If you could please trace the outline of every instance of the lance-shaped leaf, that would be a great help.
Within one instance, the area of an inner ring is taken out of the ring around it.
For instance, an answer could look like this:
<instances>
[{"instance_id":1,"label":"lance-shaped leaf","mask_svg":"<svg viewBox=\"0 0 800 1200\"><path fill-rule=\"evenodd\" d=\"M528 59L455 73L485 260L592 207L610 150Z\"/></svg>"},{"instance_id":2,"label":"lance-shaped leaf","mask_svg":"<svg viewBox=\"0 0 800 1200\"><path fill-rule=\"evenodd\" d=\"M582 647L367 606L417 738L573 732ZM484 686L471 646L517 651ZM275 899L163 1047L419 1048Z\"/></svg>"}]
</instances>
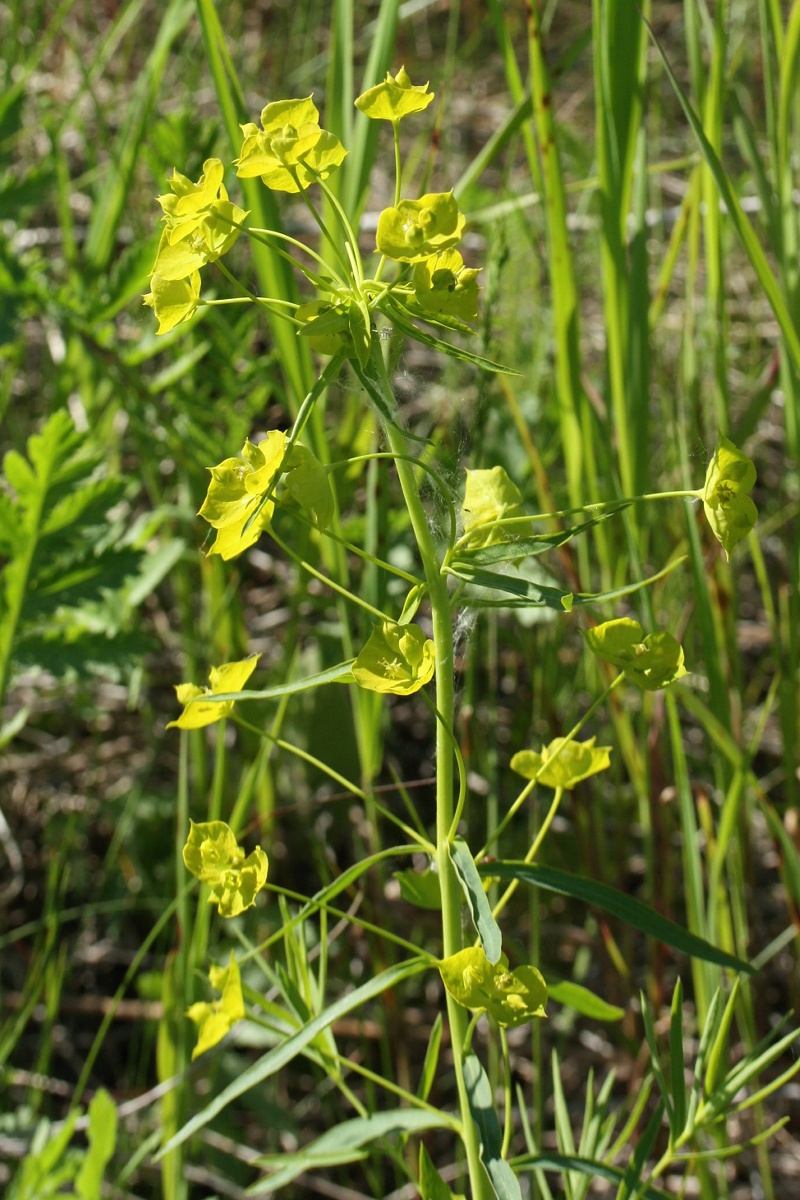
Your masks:
<instances>
[{"instance_id":1,"label":"lance-shaped leaf","mask_svg":"<svg viewBox=\"0 0 800 1200\"><path fill-rule=\"evenodd\" d=\"M245 441L240 457L227 459L210 469L211 479L205 500L198 513L218 532L208 554L217 554L227 560L241 553L255 542L268 524L274 509L273 498L264 499L272 488L275 477L283 465L287 438L282 431L272 430L258 445Z\"/></svg>"},{"instance_id":2,"label":"lance-shaped leaf","mask_svg":"<svg viewBox=\"0 0 800 1200\"><path fill-rule=\"evenodd\" d=\"M352 672L355 681L363 688L377 692L407 695L417 691L431 680L435 667L434 643L425 637L421 629L414 624L402 625L389 621L385 621L374 629L367 642L354 661Z\"/></svg>"},{"instance_id":3,"label":"lance-shaped leaf","mask_svg":"<svg viewBox=\"0 0 800 1200\"><path fill-rule=\"evenodd\" d=\"M327 178L342 162L347 153L335 135L324 130L318 124L319 113L310 96L304 99L290 99L267 104L261 114L262 129L251 123L240 126L244 137L240 156L235 161L239 178L260 177L268 189L293 193L302 190L318 180Z\"/></svg>"},{"instance_id":4,"label":"lance-shaped leaf","mask_svg":"<svg viewBox=\"0 0 800 1200\"><path fill-rule=\"evenodd\" d=\"M497 964L501 958L502 942L501 932L494 916L471 852L466 842L457 836L450 847L450 857L470 909L471 915L483 949L491 964Z\"/></svg>"},{"instance_id":5,"label":"lance-shaped leaf","mask_svg":"<svg viewBox=\"0 0 800 1200\"><path fill-rule=\"evenodd\" d=\"M756 472L752 461L724 436L720 436L713 458L708 468L702 495L705 514L715 536L729 557L734 546L750 532L757 520L757 508L748 494L755 484Z\"/></svg>"},{"instance_id":6,"label":"lance-shaped leaf","mask_svg":"<svg viewBox=\"0 0 800 1200\"><path fill-rule=\"evenodd\" d=\"M228 693L241 691L255 669L260 655L256 654L246 659L211 668L209 676L210 687L205 688L189 683L178 684L175 689L178 700L184 706L184 710L176 720L168 723L167 728L197 729L214 723L233 714L234 700L213 700L207 698Z\"/></svg>"},{"instance_id":7,"label":"lance-shaped leaf","mask_svg":"<svg viewBox=\"0 0 800 1200\"><path fill-rule=\"evenodd\" d=\"M475 1053L469 1053L464 1057L463 1074L472 1119L478 1132L481 1160L491 1181L492 1188L498 1200L523 1200L518 1179L509 1163L503 1158L502 1135L495 1105L492 1087L480 1061Z\"/></svg>"},{"instance_id":8,"label":"lance-shaped leaf","mask_svg":"<svg viewBox=\"0 0 800 1200\"><path fill-rule=\"evenodd\" d=\"M267 856L259 846L248 855L238 843L232 830L224 821L213 821L202 823L190 822L190 830L183 852L184 863L190 873L211 888L209 902L216 903L220 914L225 917L237 916L255 903L255 897L266 883L268 866Z\"/></svg>"},{"instance_id":9,"label":"lance-shaped leaf","mask_svg":"<svg viewBox=\"0 0 800 1200\"><path fill-rule=\"evenodd\" d=\"M620 668L632 682L645 690L654 691L665 687L687 674L682 647L668 631L645 635L642 626L632 618L620 618L605 623L585 632L584 637L590 649L600 657Z\"/></svg>"},{"instance_id":10,"label":"lance-shaped leaf","mask_svg":"<svg viewBox=\"0 0 800 1200\"><path fill-rule=\"evenodd\" d=\"M195 269L188 277L175 280L168 280L154 274L151 278L151 291L144 296L143 303L152 308L158 321L157 335L163 335L193 316L198 306L200 293L200 274Z\"/></svg>"},{"instance_id":11,"label":"lance-shaped leaf","mask_svg":"<svg viewBox=\"0 0 800 1200\"><path fill-rule=\"evenodd\" d=\"M425 110L434 98L434 93L428 93L428 82L423 85L413 85L404 65L394 77L388 72L383 82L369 89L355 99L355 106L369 118L375 120L387 120L396 125L403 117Z\"/></svg>"},{"instance_id":12,"label":"lance-shaped leaf","mask_svg":"<svg viewBox=\"0 0 800 1200\"><path fill-rule=\"evenodd\" d=\"M467 1200L463 1195L455 1195L449 1188L437 1170L424 1144L421 1141L419 1155L419 1191L421 1200Z\"/></svg>"},{"instance_id":13,"label":"lance-shaped leaf","mask_svg":"<svg viewBox=\"0 0 800 1200\"><path fill-rule=\"evenodd\" d=\"M459 241L463 231L465 221L452 192L427 194L416 200L401 200L396 208L387 208L380 214L376 236L377 250L394 261L417 263L452 247Z\"/></svg>"},{"instance_id":14,"label":"lance-shaped leaf","mask_svg":"<svg viewBox=\"0 0 800 1200\"><path fill-rule=\"evenodd\" d=\"M210 966L209 981L212 989L221 993L220 998L209 1002L196 1002L189 1007L186 1014L198 1027L198 1040L192 1052L192 1060L218 1044L236 1023L245 1017L245 1013L239 967L231 950L228 967Z\"/></svg>"},{"instance_id":15,"label":"lance-shaped leaf","mask_svg":"<svg viewBox=\"0 0 800 1200\"><path fill-rule=\"evenodd\" d=\"M522 499L521 494L503 467L499 465L489 469L467 470L465 492L462 508L464 531L469 537L469 546L487 546L506 540L505 530L495 528L496 522L504 518L518 515ZM515 528L515 533L520 533L523 529Z\"/></svg>"},{"instance_id":16,"label":"lance-shaped leaf","mask_svg":"<svg viewBox=\"0 0 800 1200\"><path fill-rule=\"evenodd\" d=\"M439 968L442 979L448 991L458 1003L472 1011L489 1013L501 1027L515 1027L546 1016L547 989L544 979L534 966L521 966L510 972L506 957L502 955L498 963L492 965L481 947L469 947L439 962Z\"/></svg>"},{"instance_id":17,"label":"lance-shaped leaf","mask_svg":"<svg viewBox=\"0 0 800 1200\"><path fill-rule=\"evenodd\" d=\"M556 738L539 753L531 750L518 751L512 758L510 765L513 770L527 779L535 780L549 787L571 790L582 780L609 767L611 747L595 746L596 737L583 742Z\"/></svg>"}]
</instances>

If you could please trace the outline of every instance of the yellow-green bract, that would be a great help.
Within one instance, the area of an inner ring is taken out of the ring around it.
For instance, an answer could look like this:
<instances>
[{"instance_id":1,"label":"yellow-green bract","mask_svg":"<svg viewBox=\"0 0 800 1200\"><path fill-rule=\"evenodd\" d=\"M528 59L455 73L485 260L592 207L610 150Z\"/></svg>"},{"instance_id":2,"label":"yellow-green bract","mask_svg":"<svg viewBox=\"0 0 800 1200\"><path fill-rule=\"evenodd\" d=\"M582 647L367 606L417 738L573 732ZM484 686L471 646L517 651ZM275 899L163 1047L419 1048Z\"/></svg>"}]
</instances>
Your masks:
<instances>
[{"instance_id":1,"label":"yellow-green bract","mask_svg":"<svg viewBox=\"0 0 800 1200\"><path fill-rule=\"evenodd\" d=\"M439 970L446 988L458 1003L473 1011L487 1011L502 1027L514 1027L546 1016L547 988L544 979L535 967L527 965L510 971L505 956L495 965L491 964L481 947L469 947L439 962Z\"/></svg>"},{"instance_id":2,"label":"yellow-green bract","mask_svg":"<svg viewBox=\"0 0 800 1200\"><path fill-rule=\"evenodd\" d=\"M210 687L206 688L190 683L178 684L175 689L178 701L184 706L184 710L176 720L168 723L167 728L197 729L214 723L232 714L235 701L217 701L203 698L240 691L255 669L260 655L256 654L246 659L211 668L209 675Z\"/></svg>"},{"instance_id":3,"label":"yellow-green bract","mask_svg":"<svg viewBox=\"0 0 800 1200\"><path fill-rule=\"evenodd\" d=\"M413 86L406 69L402 66L394 78L388 71L384 81L367 90L355 100L355 106L368 117L377 120L387 120L395 124L404 117L425 110L433 99L435 94L428 92L429 83Z\"/></svg>"},{"instance_id":4,"label":"yellow-green bract","mask_svg":"<svg viewBox=\"0 0 800 1200\"><path fill-rule=\"evenodd\" d=\"M556 738L539 753L531 750L523 750L516 753L510 763L512 770L530 780L534 779L548 787L571 790L578 782L609 767L612 747L595 745L596 737L583 742L569 741L563 738Z\"/></svg>"},{"instance_id":5,"label":"yellow-green bract","mask_svg":"<svg viewBox=\"0 0 800 1200\"><path fill-rule=\"evenodd\" d=\"M163 210L164 229L152 273L165 280L184 279L207 263L214 261L227 252L239 236L241 225L248 213L230 202L222 182L224 167L220 159L208 159L204 164L204 171L196 184L175 170L169 184L172 191L158 198Z\"/></svg>"},{"instance_id":6,"label":"yellow-green bract","mask_svg":"<svg viewBox=\"0 0 800 1200\"><path fill-rule=\"evenodd\" d=\"M728 557L734 546L747 535L754 526L757 519L757 508L748 494L756 482L756 472L752 461L724 436L720 436L714 455L708 468L702 493L705 515L717 539L723 547Z\"/></svg>"},{"instance_id":7,"label":"yellow-green bract","mask_svg":"<svg viewBox=\"0 0 800 1200\"><path fill-rule=\"evenodd\" d=\"M589 647L594 653L622 669L629 680L645 690L654 691L665 687L687 674L682 647L669 632L659 632L645 635L642 626L632 618L620 618L605 623L585 632L584 637Z\"/></svg>"},{"instance_id":8,"label":"yellow-green bract","mask_svg":"<svg viewBox=\"0 0 800 1200\"><path fill-rule=\"evenodd\" d=\"M254 543L268 524L274 509L274 499L265 499L283 462L287 443L286 434L273 429L257 446L246 440L239 457L230 458L211 468L211 481L199 515L218 531L208 555L218 554L225 560L235 557Z\"/></svg>"},{"instance_id":9,"label":"yellow-green bract","mask_svg":"<svg viewBox=\"0 0 800 1200\"><path fill-rule=\"evenodd\" d=\"M453 316L468 321L477 316L479 287L477 283L478 269L465 268L462 256L455 250L450 249L426 259L415 267L412 279L415 299L420 308L433 315Z\"/></svg>"},{"instance_id":10,"label":"yellow-green bract","mask_svg":"<svg viewBox=\"0 0 800 1200\"><path fill-rule=\"evenodd\" d=\"M151 275L151 291L144 296L143 303L152 308L158 321L157 335L163 335L194 315L198 305L200 293L200 272L194 269L188 277L175 280L168 280L156 274Z\"/></svg>"},{"instance_id":11,"label":"yellow-green bract","mask_svg":"<svg viewBox=\"0 0 800 1200\"><path fill-rule=\"evenodd\" d=\"M464 533L469 535L469 547L484 547L503 541L508 536L502 528L496 528L496 523L503 518L517 515L522 499L521 494L503 467L498 465L489 469L467 470L465 492L462 508Z\"/></svg>"},{"instance_id":12,"label":"yellow-green bract","mask_svg":"<svg viewBox=\"0 0 800 1200\"><path fill-rule=\"evenodd\" d=\"M376 237L377 248L381 254L396 261L418 263L453 246L460 240L465 221L452 192L422 195L418 200L401 200L397 206L383 210L379 218Z\"/></svg>"},{"instance_id":13,"label":"yellow-green bract","mask_svg":"<svg viewBox=\"0 0 800 1200\"><path fill-rule=\"evenodd\" d=\"M356 658L352 670L353 677L362 688L382 693L408 695L418 690L432 679L435 664L434 645L416 625L402 625L389 621L385 621L374 629L367 642Z\"/></svg>"},{"instance_id":14,"label":"yellow-green bract","mask_svg":"<svg viewBox=\"0 0 800 1200\"><path fill-rule=\"evenodd\" d=\"M348 154L335 135L320 128L318 123L319 113L310 96L303 99L288 99L267 104L261 114L262 129L250 122L241 126L244 138L240 155L235 161L239 178L260 177L268 189L292 193L302 190L318 180L327 178Z\"/></svg>"},{"instance_id":15,"label":"yellow-green bract","mask_svg":"<svg viewBox=\"0 0 800 1200\"><path fill-rule=\"evenodd\" d=\"M254 904L257 893L264 887L267 878L268 862L266 854L259 846L246 856L243 848L239 846L231 828L222 820L200 823L190 822L190 830L183 852L184 864L191 874L211 888L210 902L217 904L220 915L230 918L238 915Z\"/></svg>"},{"instance_id":16,"label":"yellow-green bract","mask_svg":"<svg viewBox=\"0 0 800 1200\"><path fill-rule=\"evenodd\" d=\"M221 992L220 998L209 1002L196 1002L189 1007L185 1015L198 1026L198 1040L192 1052L192 1061L222 1040L236 1022L245 1017L240 972L232 950L228 967L210 966L209 981L213 990Z\"/></svg>"}]
</instances>

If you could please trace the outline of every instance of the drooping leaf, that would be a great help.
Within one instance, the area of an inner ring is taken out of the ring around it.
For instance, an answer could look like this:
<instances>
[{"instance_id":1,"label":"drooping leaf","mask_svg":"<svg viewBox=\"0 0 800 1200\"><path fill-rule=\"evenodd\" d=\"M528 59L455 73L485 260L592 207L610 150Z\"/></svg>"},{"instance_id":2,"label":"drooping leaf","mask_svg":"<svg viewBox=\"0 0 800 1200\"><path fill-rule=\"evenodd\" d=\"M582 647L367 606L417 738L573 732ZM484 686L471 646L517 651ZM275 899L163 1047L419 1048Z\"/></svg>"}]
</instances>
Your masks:
<instances>
[{"instance_id":1,"label":"drooping leaf","mask_svg":"<svg viewBox=\"0 0 800 1200\"><path fill-rule=\"evenodd\" d=\"M588 989L572 981L553 981L548 979L547 987L548 999L568 1007L591 1019L608 1022L622 1020L625 1015L625 1010L604 1000Z\"/></svg>"},{"instance_id":2,"label":"drooping leaf","mask_svg":"<svg viewBox=\"0 0 800 1200\"><path fill-rule=\"evenodd\" d=\"M393 873L393 876L398 882L403 900L422 909L437 911L441 909L441 890L438 874L432 870L422 872L410 869Z\"/></svg>"},{"instance_id":3,"label":"drooping leaf","mask_svg":"<svg viewBox=\"0 0 800 1200\"><path fill-rule=\"evenodd\" d=\"M259 1160L260 1165L277 1168L274 1174L250 1187L247 1195L256 1196L268 1195L289 1184L305 1171L317 1170L358 1161L364 1157L364 1147L377 1140L398 1135L418 1134L431 1129L453 1128L453 1119L444 1113L428 1109L403 1108L386 1111L344 1121L325 1132L308 1146L293 1154L282 1153L271 1156L262 1156Z\"/></svg>"},{"instance_id":4,"label":"drooping leaf","mask_svg":"<svg viewBox=\"0 0 800 1200\"><path fill-rule=\"evenodd\" d=\"M458 837L453 840L450 850L451 860L467 901L473 921L487 959L493 966L499 962L502 950L502 935L494 916L471 852L466 842Z\"/></svg>"},{"instance_id":5,"label":"drooping leaf","mask_svg":"<svg viewBox=\"0 0 800 1200\"><path fill-rule=\"evenodd\" d=\"M463 1067L464 1080L471 1114L479 1133L481 1158L498 1200L522 1200L519 1183L510 1164L502 1158L502 1136L499 1121L494 1105L491 1085L480 1061L473 1052L465 1056Z\"/></svg>"},{"instance_id":6,"label":"drooping leaf","mask_svg":"<svg viewBox=\"0 0 800 1200\"><path fill-rule=\"evenodd\" d=\"M478 865L479 873L503 880L518 879L523 882L576 899L610 913L626 923L676 950L696 958L750 974L756 973L753 967L691 933L638 900L603 883L549 867L510 861L500 861Z\"/></svg>"}]
</instances>

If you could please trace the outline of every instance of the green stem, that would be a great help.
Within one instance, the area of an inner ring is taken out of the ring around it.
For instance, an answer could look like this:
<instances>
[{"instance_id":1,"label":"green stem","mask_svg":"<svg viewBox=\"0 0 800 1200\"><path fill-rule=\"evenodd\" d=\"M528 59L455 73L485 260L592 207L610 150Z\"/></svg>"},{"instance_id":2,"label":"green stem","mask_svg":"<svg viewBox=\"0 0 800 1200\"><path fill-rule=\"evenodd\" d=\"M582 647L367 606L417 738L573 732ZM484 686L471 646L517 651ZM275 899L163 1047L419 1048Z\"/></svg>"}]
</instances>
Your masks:
<instances>
[{"instance_id":1,"label":"green stem","mask_svg":"<svg viewBox=\"0 0 800 1200\"><path fill-rule=\"evenodd\" d=\"M441 718L436 722L436 856L441 890L443 957L450 957L462 948L461 917L461 891L450 857L450 840L454 814L455 760L450 730L454 728L455 696L454 673L454 638L448 586L430 529L404 435L395 425L384 422L388 445L396 458L396 468L422 563L430 598L435 654L436 707ZM454 1067L463 1127L463 1137L473 1200L492 1200L494 1194L481 1161L478 1129L472 1116L464 1075L464 1050L468 1019L467 1013L448 992L446 998ZM392 390L379 348L373 357L374 366L383 374L386 391Z\"/></svg>"}]
</instances>

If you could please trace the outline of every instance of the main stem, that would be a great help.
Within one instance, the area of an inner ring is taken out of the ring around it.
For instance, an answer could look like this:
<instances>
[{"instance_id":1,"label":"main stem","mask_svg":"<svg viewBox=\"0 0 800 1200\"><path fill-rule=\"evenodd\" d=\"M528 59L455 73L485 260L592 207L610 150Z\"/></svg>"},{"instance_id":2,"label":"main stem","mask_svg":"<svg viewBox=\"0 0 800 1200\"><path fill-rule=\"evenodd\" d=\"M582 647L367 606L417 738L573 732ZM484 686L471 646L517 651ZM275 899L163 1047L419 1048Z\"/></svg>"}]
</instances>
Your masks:
<instances>
[{"instance_id":1,"label":"main stem","mask_svg":"<svg viewBox=\"0 0 800 1200\"><path fill-rule=\"evenodd\" d=\"M422 562L430 599L435 653L436 706L442 719L436 722L436 853L442 904L443 957L447 957L462 949L461 920L461 892L450 858L449 841L454 809L454 754L447 730L454 729L454 641L447 578L441 571L441 565L423 506L413 465L407 459L409 449L401 431L388 425L386 430ZM465 1147L473 1200L494 1200L494 1194L481 1161L478 1132L472 1117L463 1071L468 1013L447 993L447 1007Z\"/></svg>"}]
</instances>

